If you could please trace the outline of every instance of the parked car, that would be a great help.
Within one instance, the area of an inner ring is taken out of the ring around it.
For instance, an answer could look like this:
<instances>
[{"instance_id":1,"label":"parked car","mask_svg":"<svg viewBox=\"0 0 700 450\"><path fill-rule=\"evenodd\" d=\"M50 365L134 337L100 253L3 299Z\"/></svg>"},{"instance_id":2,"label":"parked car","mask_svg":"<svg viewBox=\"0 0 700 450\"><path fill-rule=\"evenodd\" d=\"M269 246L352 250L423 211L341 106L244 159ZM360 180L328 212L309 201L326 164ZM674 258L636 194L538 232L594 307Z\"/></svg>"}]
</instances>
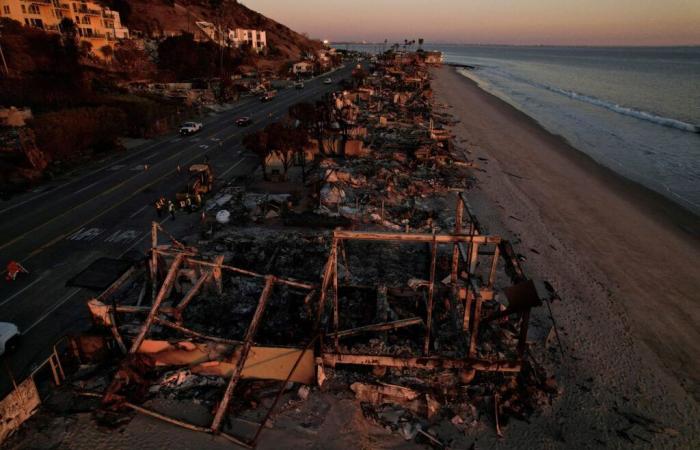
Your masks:
<instances>
[{"instance_id":1,"label":"parked car","mask_svg":"<svg viewBox=\"0 0 700 450\"><path fill-rule=\"evenodd\" d=\"M297 81L294 85L295 88L298 89L304 89L304 82L302 81Z\"/></svg>"},{"instance_id":2,"label":"parked car","mask_svg":"<svg viewBox=\"0 0 700 450\"><path fill-rule=\"evenodd\" d=\"M324 84L332 84L332 79L329 77L328 77L324 79Z\"/></svg>"},{"instance_id":3,"label":"parked car","mask_svg":"<svg viewBox=\"0 0 700 450\"><path fill-rule=\"evenodd\" d=\"M265 102L273 100L276 97L277 91L273 90L267 90L260 98L261 102Z\"/></svg>"},{"instance_id":4,"label":"parked car","mask_svg":"<svg viewBox=\"0 0 700 450\"><path fill-rule=\"evenodd\" d=\"M20 334L19 330L17 326L11 323L7 322L0 322L0 356L13 351L17 348L19 341Z\"/></svg>"},{"instance_id":5,"label":"parked car","mask_svg":"<svg viewBox=\"0 0 700 450\"><path fill-rule=\"evenodd\" d=\"M250 117L246 116L237 118L235 122L237 126L242 127L249 126L251 123L252 125L252 120Z\"/></svg>"},{"instance_id":6,"label":"parked car","mask_svg":"<svg viewBox=\"0 0 700 450\"><path fill-rule=\"evenodd\" d=\"M181 126L179 131L180 135L184 136L193 134L198 132L202 130L203 124L199 122L184 122Z\"/></svg>"}]
</instances>

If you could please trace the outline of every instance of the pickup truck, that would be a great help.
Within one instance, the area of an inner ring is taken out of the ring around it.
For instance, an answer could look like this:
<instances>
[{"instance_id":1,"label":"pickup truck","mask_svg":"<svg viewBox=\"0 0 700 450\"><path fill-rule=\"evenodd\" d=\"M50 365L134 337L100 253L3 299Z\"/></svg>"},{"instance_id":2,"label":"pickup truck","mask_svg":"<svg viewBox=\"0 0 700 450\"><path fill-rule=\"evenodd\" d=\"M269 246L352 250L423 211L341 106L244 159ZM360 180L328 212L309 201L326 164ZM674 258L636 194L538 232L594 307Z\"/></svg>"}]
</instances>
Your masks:
<instances>
[{"instance_id":1,"label":"pickup truck","mask_svg":"<svg viewBox=\"0 0 700 450\"><path fill-rule=\"evenodd\" d=\"M4 355L7 351L7 353L14 351L17 347L20 335L19 330L17 326L11 323L7 322L0 322L0 356Z\"/></svg>"},{"instance_id":2,"label":"pickup truck","mask_svg":"<svg viewBox=\"0 0 700 450\"><path fill-rule=\"evenodd\" d=\"M202 130L203 124L199 122L186 122L181 125L179 131L180 135L184 136L193 134L198 132Z\"/></svg>"},{"instance_id":3,"label":"pickup truck","mask_svg":"<svg viewBox=\"0 0 700 450\"><path fill-rule=\"evenodd\" d=\"M267 90L260 98L261 102L267 102L272 100L276 97L277 91L273 90Z\"/></svg>"}]
</instances>

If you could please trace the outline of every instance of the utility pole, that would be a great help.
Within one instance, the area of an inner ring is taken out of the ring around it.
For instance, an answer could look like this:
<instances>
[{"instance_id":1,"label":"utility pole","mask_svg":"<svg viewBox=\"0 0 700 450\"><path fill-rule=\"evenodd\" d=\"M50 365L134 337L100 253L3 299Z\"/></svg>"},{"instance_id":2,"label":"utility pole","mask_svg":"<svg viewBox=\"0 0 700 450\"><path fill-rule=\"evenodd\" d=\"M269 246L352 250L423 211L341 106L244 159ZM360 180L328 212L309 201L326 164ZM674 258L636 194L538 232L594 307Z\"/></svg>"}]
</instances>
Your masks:
<instances>
[{"instance_id":1,"label":"utility pole","mask_svg":"<svg viewBox=\"0 0 700 450\"><path fill-rule=\"evenodd\" d=\"M6 76L9 76L9 71L4 54L1 43L0 44L0 58L2 62ZM0 24L0 39L2 36L2 27Z\"/></svg>"}]
</instances>

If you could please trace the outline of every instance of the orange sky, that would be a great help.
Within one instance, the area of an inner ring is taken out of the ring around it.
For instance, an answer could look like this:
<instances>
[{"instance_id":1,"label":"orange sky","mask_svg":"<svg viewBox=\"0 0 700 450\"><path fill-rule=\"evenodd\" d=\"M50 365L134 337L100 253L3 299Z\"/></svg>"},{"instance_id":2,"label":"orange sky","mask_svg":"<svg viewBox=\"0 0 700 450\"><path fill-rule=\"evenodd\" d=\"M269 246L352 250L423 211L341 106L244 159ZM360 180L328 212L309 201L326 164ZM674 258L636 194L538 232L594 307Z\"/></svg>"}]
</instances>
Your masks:
<instances>
[{"instance_id":1,"label":"orange sky","mask_svg":"<svg viewBox=\"0 0 700 450\"><path fill-rule=\"evenodd\" d=\"M306 32L313 37L335 41L397 41L407 38L423 37L429 42L587 45L700 45L700 0L464 0L240 0L246 5L300 32Z\"/></svg>"}]
</instances>

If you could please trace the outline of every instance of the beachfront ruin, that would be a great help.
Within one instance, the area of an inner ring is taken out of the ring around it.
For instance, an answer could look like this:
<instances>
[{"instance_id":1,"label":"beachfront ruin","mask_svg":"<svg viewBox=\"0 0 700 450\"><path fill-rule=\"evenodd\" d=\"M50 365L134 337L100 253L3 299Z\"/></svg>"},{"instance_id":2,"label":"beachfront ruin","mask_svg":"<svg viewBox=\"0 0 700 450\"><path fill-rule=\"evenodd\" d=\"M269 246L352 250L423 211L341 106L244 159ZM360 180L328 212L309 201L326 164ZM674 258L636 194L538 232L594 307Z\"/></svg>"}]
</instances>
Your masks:
<instances>
[{"instance_id":1,"label":"beachfront ruin","mask_svg":"<svg viewBox=\"0 0 700 450\"><path fill-rule=\"evenodd\" d=\"M207 219L193 235L176 238L154 221L149 254L129 267L113 284L86 304L95 324L92 330L70 340L69 362L59 363L55 379L74 395L88 399L101 420L117 424L134 411L189 430L220 436L236 445L253 448L281 405L293 398L303 401L319 390L352 393L361 404L366 417L408 438L439 448L447 445L425 425L446 420L462 430L487 416L500 436L509 418L525 419L552 400L558 392L555 380L531 354L532 346L551 346L550 338L536 344L528 339L531 310L542 305L542 294L524 272L512 243L485 231L469 207L470 171L479 167L451 137L449 115L434 111L428 66L420 54L393 54L373 62L369 72L359 66L353 77L355 83L314 106L325 114L310 121L315 133L304 149L301 181L290 183L286 165L275 169L276 158L266 161L273 174L292 186L290 193L266 192L254 180L235 180L222 187L207 203ZM194 402L209 412L205 420L189 421L176 410L158 407L161 399L175 400L181 409ZM66 374L71 364L79 370Z\"/></svg>"}]
</instances>

